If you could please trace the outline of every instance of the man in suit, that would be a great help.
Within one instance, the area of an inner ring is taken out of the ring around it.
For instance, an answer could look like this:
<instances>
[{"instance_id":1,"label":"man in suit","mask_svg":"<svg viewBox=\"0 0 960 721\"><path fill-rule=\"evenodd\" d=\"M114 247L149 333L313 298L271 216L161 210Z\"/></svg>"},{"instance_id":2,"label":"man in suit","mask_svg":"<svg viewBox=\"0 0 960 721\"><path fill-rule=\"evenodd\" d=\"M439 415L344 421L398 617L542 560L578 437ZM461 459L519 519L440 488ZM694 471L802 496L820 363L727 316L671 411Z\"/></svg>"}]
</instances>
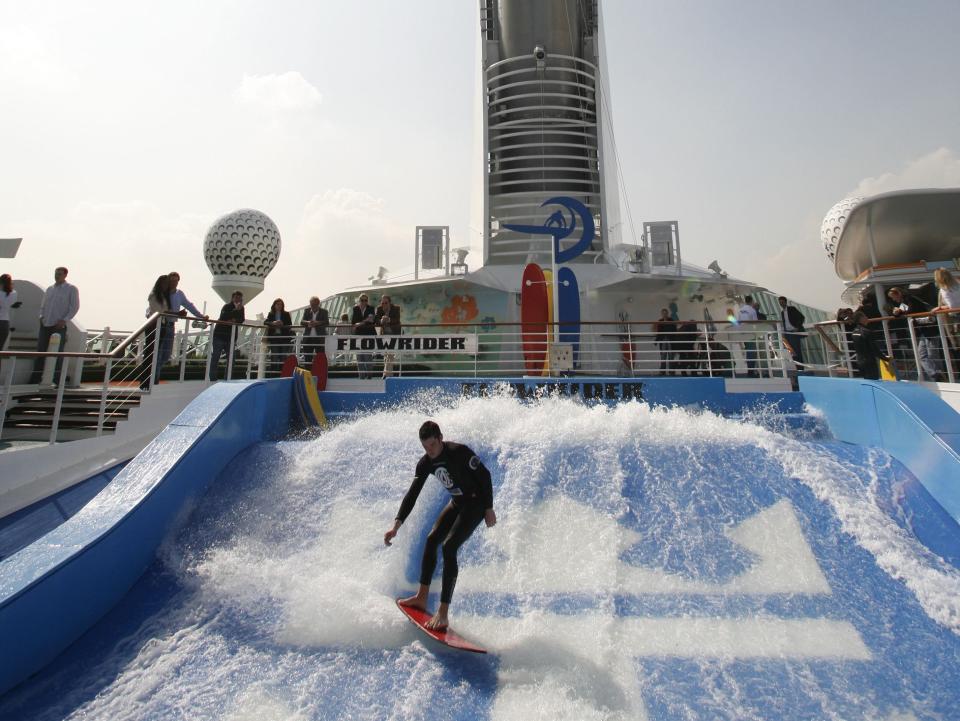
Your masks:
<instances>
[{"instance_id":1,"label":"man in suit","mask_svg":"<svg viewBox=\"0 0 960 721\"><path fill-rule=\"evenodd\" d=\"M230 367L230 356L241 328L237 326L217 323L213 331L212 346L210 356L209 380L214 381L218 379L218 366L221 356L227 354L227 366ZM239 291L234 291L231 297L231 301L222 307L218 320L232 323L241 324L245 322L245 312L243 302L243 294Z\"/></svg>"},{"instance_id":2,"label":"man in suit","mask_svg":"<svg viewBox=\"0 0 960 721\"><path fill-rule=\"evenodd\" d=\"M316 354L325 353L325 338L327 334L329 325L329 315L327 309L321 307L319 298L315 296L310 298L309 305L304 311L301 322L304 328L302 346L302 352L306 362L311 363Z\"/></svg>"},{"instance_id":3,"label":"man in suit","mask_svg":"<svg viewBox=\"0 0 960 721\"><path fill-rule=\"evenodd\" d=\"M656 334L653 342L659 346L660 360L660 375L670 375L675 374L677 370L671 371L671 363L675 363L678 353L675 346L677 329L677 323L673 321L670 312L667 308L662 308L660 318L655 325Z\"/></svg>"},{"instance_id":4,"label":"man in suit","mask_svg":"<svg viewBox=\"0 0 960 721\"><path fill-rule=\"evenodd\" d=\"M792 350L792 358L795 363L802 365L804 361L802 347L803 336L799 334L805 332L804 325L805 317L795 306L789 305L786 297L781 296L777 299L781 309L780 314L780 319L783 325L783 337Z\"/></svg>"}]
</instances>

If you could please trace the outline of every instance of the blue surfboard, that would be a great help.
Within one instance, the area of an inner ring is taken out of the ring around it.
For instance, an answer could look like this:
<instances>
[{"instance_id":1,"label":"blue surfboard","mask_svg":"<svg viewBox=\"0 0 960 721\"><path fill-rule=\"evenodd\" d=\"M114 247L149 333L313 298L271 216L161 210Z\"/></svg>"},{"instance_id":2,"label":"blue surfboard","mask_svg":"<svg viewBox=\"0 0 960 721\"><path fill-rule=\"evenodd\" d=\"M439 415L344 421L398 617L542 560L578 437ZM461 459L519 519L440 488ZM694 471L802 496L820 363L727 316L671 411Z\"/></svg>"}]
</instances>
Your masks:
<instances>
[{"instance_id":1,"label":"blue surfboard","mask_svg":"<svg viewBox=\"0 0 960 721\"><path fill-rule=\"evenodd\" d=\"M580 333L580 303L578 282L572 269L565 266L558 270L557 283L560 342L572 344L574 368L578 366L578 360Z\"/></svg>"}]
</instances>

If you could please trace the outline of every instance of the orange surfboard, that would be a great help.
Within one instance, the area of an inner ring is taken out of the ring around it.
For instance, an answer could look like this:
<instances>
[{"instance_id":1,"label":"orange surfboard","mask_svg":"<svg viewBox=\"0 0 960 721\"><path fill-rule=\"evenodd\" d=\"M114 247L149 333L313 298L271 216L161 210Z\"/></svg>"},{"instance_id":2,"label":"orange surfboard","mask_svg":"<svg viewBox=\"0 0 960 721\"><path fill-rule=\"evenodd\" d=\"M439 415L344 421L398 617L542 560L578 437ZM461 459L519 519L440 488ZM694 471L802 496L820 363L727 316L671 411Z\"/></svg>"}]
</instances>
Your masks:
<instances>
[{"instance_id":1,"label":"orange surfboard","mask_svg":"<svg viewBox=\"0 0 960 721\"><path fill-rule=\"evenodd\" d=\"M544 274L539 265L530 262L524 269L521 284L521 337L525 368L530 375L539 375L543 373L547 350L549 311L548 291Z\"/></svg>"}]
</instances>

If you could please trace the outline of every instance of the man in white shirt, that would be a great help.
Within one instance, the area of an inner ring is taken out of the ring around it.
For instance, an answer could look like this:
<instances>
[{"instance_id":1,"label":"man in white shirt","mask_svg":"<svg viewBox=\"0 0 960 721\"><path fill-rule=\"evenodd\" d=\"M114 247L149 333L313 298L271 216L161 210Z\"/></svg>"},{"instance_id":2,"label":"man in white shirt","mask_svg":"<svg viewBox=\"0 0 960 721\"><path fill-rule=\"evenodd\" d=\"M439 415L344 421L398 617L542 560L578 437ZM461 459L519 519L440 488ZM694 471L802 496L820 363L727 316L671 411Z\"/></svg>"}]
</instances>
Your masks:
<instances>
[{"instance_id":1,"label":"man in white shirt","mask_svg":"<svg viewBox=\"0 0 960 721\"><path fill-rule=\"evenodd\" d=\"M178 287L180 276L178 272L174 271L168 274L169 282L169 302L170 312L185 317L188 310L196 317L201 317L206 321L210 317L198 310ZM168 324L168 331L162 335L157 364L158 368L165 364L171 357L174 335L174 325L176 320L172 318L165 318L164 322Z\"/></svg>"},{"instance_id":2,"label":"man in white shirt","mask_svg":"<svg viewBox=\"0 0 960 721\"><path fill-rule=\"evenodd\" d=\"M750 322L758 320L757 312L753 306L753 299L751 295L744 296L744 302L739 308L737 314L738 323ZM756 362L756 344L755 340L750 340L743 343L749 377L757 377ZM748 333L752 333L756 332L756 326L748 325L741 330Z\"/></svg>"},{"instance_id":3,"label":"man in white shirt","mask_svg":"<svg viewBox=\"0 0 960 721\"><path fill-rule=\"evenodd\" d=\"M37 346L38 352L47 352L52 335L59 334L59 346L52 352L62 352L67 336L67 322L75 317L79 309L79 293L76 287L66 282L68 271L67 267L57 267L55 271L55 283L46 289L41 305L40 314L40 327ZM36 384L41 380L45 359L36 358L30 382ZM62 358L57 358L53 382L58 384L62 366Z\"/></svg>"}]
</instances>

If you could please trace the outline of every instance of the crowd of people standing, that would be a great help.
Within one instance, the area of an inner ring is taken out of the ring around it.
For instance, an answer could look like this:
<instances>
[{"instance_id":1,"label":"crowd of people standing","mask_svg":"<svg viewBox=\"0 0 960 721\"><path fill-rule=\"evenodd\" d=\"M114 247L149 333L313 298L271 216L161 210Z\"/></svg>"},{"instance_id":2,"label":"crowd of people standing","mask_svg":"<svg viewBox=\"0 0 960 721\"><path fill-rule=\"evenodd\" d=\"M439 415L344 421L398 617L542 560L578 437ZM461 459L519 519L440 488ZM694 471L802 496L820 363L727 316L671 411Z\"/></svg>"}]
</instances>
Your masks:
<instances>
[{"instance_id":1,"label":"crowd of people standing","mask_svg":"<svg viewBox=\"0 0 960 721\"><path fill-rule=\"evenodd\" d=\"M920 379L945 380L945 363L960 363L960 312L951 312L960 307L960 283L947 268L937 268L932 283L915 288L896 286L885 289L886 304L881 307L874 292L865 292L857 309L841 308L838 314L857 374L867 378L879 378L882 363L894 361L901 349L905 358L914 355L910 344L915 342ZM333 325L318 296L312 296L295 326L282 298L275 298L263 321L269 375L279 375L284 362L296 351L296 334L302 334L298 355L308 364L326 351L326 335L397 335L401 333L401 308L385 293L373 307L367 293L361 293L349 314L344 314ZM659 374L689 376L706 373L733 375L734 361L731 349L718 342L710 321L703 327L696 320L679 320L675 307L662 309L654 327L653 341L659 350ZM161 368L171 359L177 319L189 315L210 322L210 318L195 306L180 287L180 274L175 271L157 277L148 295L146 316L160 315L144 332L144 356L132 375L144 390L159 380ZM62 351L67 340L68 324L79 311L79 290L67 281L68 268L56 267L53 284L46 289L40 306L37 351ZM220 311L211 335L209 380L219 380L223 358L231 359L246 320L243 292L236 290ZM738 307L726 310L731 327L739 326L740 339L730 337L741 352L747 375L754 378L762 372L764 344L758 343L759 329L752 336L750 323L772 321L749 294ZM806 334L804 313L780 295L777 322L781 326L783 345L801 373L805 367L804 345ZM5 349L11 332L11 312L21 306L11 275L0 275L0 350ZM361 352L356 355L359 378L370 378L373 373L373 353ZM44 366L44 358L36 359L30 382L39 384ZM393 375L394 355L383 354L383 378ZM62 368L62 358L57 362L52 381L57 384ZM943 335L937 316L943 315ZM883 326L889 329L889 346Z\"/></svg>"},{"instance_id":2,"label":"crowd of people standing","mask_svg":"<svg viewBox=\"0 0 960 721\"><path fill-rule=\"evenodd\" d=\"M914 356L911 344L915 340L918 380L941 381L947 379L946 363L960 363L960 313L948 311L960 308L960 283L947 268L937 268L934 273L933 282L911 289L901 286L893 286L885 290L886 303L881 307L873 290L862 294L858 308L840 308L836 317L842 323L857 375L869 379L881 379L881 364L890 363L888 374L908 373L909 359ZM943 314L946 348L942 342L938 317ZM913 315L913 335L911 339L909 320ZM889 334L889 346L884 328L885 323Z\"/></svg>"}]
</instances>

